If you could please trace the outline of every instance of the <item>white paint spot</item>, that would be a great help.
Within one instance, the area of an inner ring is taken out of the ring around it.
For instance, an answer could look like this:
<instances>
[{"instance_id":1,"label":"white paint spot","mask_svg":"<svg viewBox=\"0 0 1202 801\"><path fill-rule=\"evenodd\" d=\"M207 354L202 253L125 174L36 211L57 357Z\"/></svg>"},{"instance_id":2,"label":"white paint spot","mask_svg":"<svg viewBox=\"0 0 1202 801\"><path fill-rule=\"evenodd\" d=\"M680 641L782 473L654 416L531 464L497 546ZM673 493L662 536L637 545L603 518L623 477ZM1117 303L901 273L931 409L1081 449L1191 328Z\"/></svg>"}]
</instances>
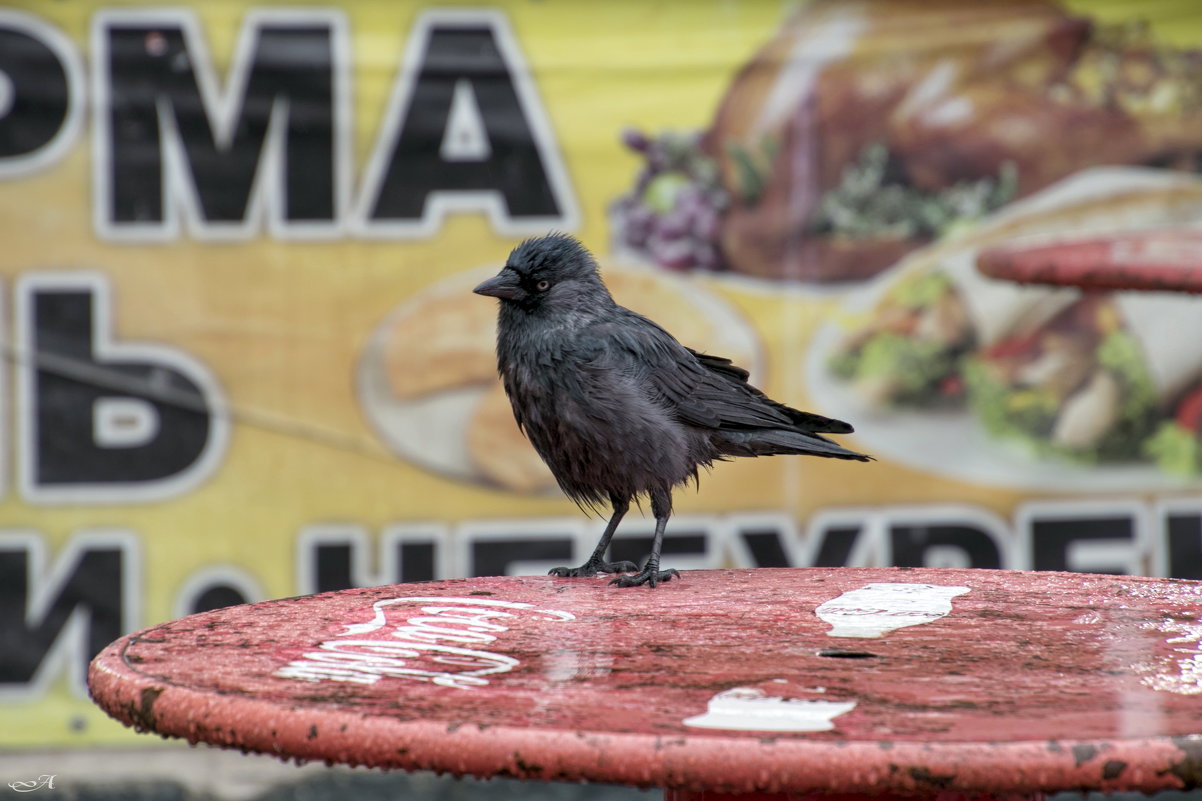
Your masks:
<instances>
[{"instance_id":1,"label":"white paint spot","mask_svg":"<svg viewBox=\"0 0 1202 801\"><path fill-rule=\"evenodd\" d=\"M874 638L899 628L929 623L945 616L951 611L951 599L970 591L970 587L911 583L873 583L826 601L816 609L816 615L833 627L826 635L834 637Z\"/></svg>"},{"instance_id":2,"label":"white paint spot","mask_svg":"<svg viewBox=\"0 0 1202 801\"><path fill-rule=\"evenodd\" d=\"M749 687L736 687L715 695L708 703L704 714L684 719L682 723L687 726L702 728L753 731L780 731L795 732L828 731L834 729L833 718L852 710L856 705L855 701L840 702L768 696L763 690Z\"/></svg>"},{"instance_id":3,"label":"white paint spot","mask_svg":"<svg viewBox=\"0 0 1202 801\"><path fill-rule=\"evenodd\" d=\"M165 36L161 32L155 31L148 33L144 40L146 52L153 57L160 57L166 54L168 49L168 44Z\"/></svg>"}]
</instances>

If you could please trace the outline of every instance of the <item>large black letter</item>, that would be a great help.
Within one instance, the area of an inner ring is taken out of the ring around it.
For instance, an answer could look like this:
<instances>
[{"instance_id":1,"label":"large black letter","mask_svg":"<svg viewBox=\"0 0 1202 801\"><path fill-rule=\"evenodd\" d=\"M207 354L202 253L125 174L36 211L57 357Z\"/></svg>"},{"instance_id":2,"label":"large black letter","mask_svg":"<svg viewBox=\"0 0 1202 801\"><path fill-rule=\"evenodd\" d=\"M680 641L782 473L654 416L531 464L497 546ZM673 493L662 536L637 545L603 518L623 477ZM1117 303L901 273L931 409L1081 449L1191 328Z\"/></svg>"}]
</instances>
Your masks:
<instances>
[{"instance_id":1,"label":"large black letter","mask_svg":"<svg viewBox=\"0 0 1202 801\"><path fill-rule=\"evenodd\" d=\"M369 227L400 233L432 234L448 209L487 211L495 229L506 232L553 226L572 227L576 216L563 170L529 73L502 15L478 12L429 12L419 20L410 39L378 147L365 177Z\"/></svg>"},{"instance_id":2,"label":"large black letter","mask_svg":"<svg viewBox=\"0 0 1202 801\"><path fill-rule=\"evenodd\" d=\"M1100 504L1092 509L1084 502L1069 504L1063 510L1050 502L1046 504L1030 503L1017 514L1021 524L1029 530L1029 556L1032 569L1128 575L1142 574L1143 545L1141 539L1139 510L1133 506L1129 509Z\"/></svg>"},{"instance_id":3,"label":"large black letter","mask_svg":"<svg viewBox=\"0 0 1202 801\"><path fill-rule=\"evenodd\" d=\"M757 567L793 567L786 546L783 533L780 527L769 524L737 527L736 536L750 559L750 564L738 566Z\"/></svg>"},{"instance_id":4,"label":"large black letter","mask_svg":"<svg viewBox=\"0 0 1202 801\"><path fill-rule=\"evenodd\" d=\"M35 274L23 278L18 287L18 332L21 363L19 404L22 490L28 499L47 502L121 502L162 498L190 488L214 467L225 442L226 420L214 381L203 367L180 352L160 346L111 343L108 317L111 305L104 279L94 276Z\"/></svg>"},{"instance_id":5,"label":"large black letter","mask_svg":"<svg viewBox=\"0 0 1202 801\"><path fill-rule=\"evenodd\" d=\"M459 575L459 571L447 570L443 563L446 546L445 529L440 525L418 524L414 525L400 524L386 527L382 533L379 570L374 574L369 566L373 540L365 527L351 523L310 525L299 533L296 549L296 584L298 593L312 593L386 584L425 581Z\"/></svg>"},{"instance_id":6,"label":"large black letter","mask_svg":"<svg viewBox=\"0 0 1202 801\"><path fill-rule=\"evenodd\" d=\"M98 15L96 69L98 76L97 140L98 224L102 232L118 237L164 239L176 235L178 204L196 234L243 238L258 233L260 212L266 210L274 234L331 234L342 211L345 164L340 157L344 85L340 86L339 19L328 14L251 14L244 24L224 94L217 91L217 80L193 17L182 12L109 12Z\"/></svg>"},{"instance_id":7,"label":"large black letter","mask_svg":"<svg viewBox=\"0 0 1202 801\"><path fill-rule=\"evenodd\" d=\"M133 605L136 597L132 562L137 554L132 540L124 535L76 534L51 570L45 571L42 542L35 536L13 535L0 538L0 686L30 692L52 680L52 670L66 668L76 690L81 692L88 662L108 644L135 626Z\"/></svg>"},{"instance_id":8,"label":"large black letter","mask_svg":"<svg viewBox=\"0 0 1202 801\"><path fill-rule=\"evenodd\" d=\"M34 17L17 11L0 8L0 178L19 176L53 162L68 146L79 125L81 99L78 94L82 80L82 68L73 45L65 35Z\"/></svg>"},{"instance_id":9,"label":"large black letter","mask_svg":"<svg viewBox=\"0 0 1202 801\"><path fill-rule=\"evenodd\" d=\"M1195 580L1202 579L1202 513L1195 511L1176 510L1162 516L1165 557L1165 576Z\"/></svg>"},{"instance_id":10,"label":"large black letter","mask_svg":"<svg viewBox=\"0 0 1202 801\"><path fill-rule=\"evenodd\" d=\"M968 523L961 524L950 523L893 525L889 528L892 557L892 565L900 567L952 567L997 569L1003 567L1001 547L987 530Z\"/></svg>"}]
</instances>

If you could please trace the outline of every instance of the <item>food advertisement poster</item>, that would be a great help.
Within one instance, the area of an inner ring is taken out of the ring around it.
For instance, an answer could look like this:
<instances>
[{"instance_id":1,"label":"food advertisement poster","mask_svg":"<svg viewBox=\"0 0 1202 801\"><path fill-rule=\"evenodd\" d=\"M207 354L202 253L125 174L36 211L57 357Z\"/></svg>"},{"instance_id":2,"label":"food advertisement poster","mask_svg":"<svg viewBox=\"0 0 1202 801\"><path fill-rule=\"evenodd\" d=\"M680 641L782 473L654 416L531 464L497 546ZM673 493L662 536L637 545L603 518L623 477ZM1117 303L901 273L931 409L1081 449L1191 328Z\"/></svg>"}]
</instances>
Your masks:
<instances>
[{"instance_id":1,"label":"food advertisement poster","mask_svg":"<svg viewBox=\"0 0 1202 801\"><path fill-rule=\"evenodd\" d=\"M783 456L721 463L676 498L662 563L683 573L710 567L888 565L1068 570L1202 578L1202 300L1178 291L1095 291L1015 283L983 275L979 265L1028 253L1130 269L1202 264L1202 9L1196 2L815 0L807 3L574 2L265 4L219 1L154 4L28 3L0 7L0 556L0 741L6 747L65 747L137 741L90 704L83 681L88 659L119 635L197 610L347 587L463 576L534 573L585 560L605 522L568 502L516 427L495 371L496 300L471 294L523 238L561 230L590 247L616 300L656 320L690 348L734 360L774 399L854 424L843 444L877 457L871 464ZM615 560L646 554L654 520L632 512L613 541Z\"/></svg>"}]
</instances>

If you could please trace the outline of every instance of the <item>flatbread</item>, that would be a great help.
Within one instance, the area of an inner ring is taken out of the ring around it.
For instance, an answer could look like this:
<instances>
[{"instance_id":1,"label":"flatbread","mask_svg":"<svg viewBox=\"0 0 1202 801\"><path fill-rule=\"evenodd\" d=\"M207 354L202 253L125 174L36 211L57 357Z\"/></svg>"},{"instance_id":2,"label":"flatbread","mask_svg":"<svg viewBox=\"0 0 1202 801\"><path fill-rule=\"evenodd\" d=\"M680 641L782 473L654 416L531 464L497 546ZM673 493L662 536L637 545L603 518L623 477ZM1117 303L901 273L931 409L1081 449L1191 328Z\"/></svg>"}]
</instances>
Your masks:
<instances>
[{"instance_id":1,"label":"flatbread","mask_svg":"<svg viewBox=\"0 0 1202 801\"><path fill-rule=\"evenodd\" d=\"M557 484L550 471L517 426L507 397L499 381L481 395L468 422L467 439L469 455L476 470L490 483L520 492L535 492L554 488Z\"/></svg>"}]
</instances>

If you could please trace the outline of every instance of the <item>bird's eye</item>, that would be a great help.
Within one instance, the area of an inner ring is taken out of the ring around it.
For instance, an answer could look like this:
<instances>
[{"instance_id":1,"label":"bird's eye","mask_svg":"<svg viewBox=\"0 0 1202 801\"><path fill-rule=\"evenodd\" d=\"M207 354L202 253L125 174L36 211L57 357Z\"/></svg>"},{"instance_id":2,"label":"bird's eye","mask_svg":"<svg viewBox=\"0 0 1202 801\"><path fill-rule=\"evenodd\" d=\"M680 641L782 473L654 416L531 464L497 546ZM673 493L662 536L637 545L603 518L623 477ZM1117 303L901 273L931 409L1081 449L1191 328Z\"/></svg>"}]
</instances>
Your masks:
<instances>
[{"instance_id":1,"label":"bird's eye","mask_svg":"<svg viewBox=\"0 0 1202 801\"><path fill-rule=\"evenodd\" d=\"M549 281L544 279L537 282L536 285L536 289L540 292L544 292L549 289L550 285Z\"/></svg>"}]
</instances>

